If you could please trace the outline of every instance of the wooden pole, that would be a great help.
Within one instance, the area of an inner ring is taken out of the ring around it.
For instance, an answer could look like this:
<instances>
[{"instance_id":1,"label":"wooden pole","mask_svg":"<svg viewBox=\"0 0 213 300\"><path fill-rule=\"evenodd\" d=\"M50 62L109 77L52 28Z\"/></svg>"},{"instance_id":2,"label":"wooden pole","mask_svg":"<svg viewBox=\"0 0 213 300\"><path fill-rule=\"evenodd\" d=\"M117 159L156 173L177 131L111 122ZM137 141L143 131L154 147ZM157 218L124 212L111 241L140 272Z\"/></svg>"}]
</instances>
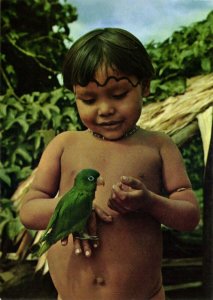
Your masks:
<instances>
[{"instance_id":1,"label":"wooden pole","mask_svg":"<svg viewBox=\"0 0 213 300\"><path fill-rule=\"evenodd\" d=\"M203 233L203 244L204 248L203 267L203 286L205 299L208 300L213 299L213 167L213 125L212 123L211 139L206 166L204 180L204 213L203 218L204 222Z\"/></svg>"}]
</instances>

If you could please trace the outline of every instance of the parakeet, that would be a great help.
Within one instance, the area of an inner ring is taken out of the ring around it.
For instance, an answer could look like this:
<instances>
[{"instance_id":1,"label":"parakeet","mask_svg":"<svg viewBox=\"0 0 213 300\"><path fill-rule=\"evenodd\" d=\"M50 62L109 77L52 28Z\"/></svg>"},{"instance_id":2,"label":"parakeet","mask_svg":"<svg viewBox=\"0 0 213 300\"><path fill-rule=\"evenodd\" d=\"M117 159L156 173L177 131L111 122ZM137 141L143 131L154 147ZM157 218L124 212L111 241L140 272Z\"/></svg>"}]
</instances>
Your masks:
<instances>
[{"instance_id":1,"label":"parakeet","mask_svg":"<svg viewBox=\"0 0 213 300\"><path fill-rule=\"evenodd\" d=\"M74 181L74 185L59 201L50 220L46 229L39 242L40 248L38 251L38 255L40 256L50 248L56 242L65 238L71 233L78 236L81 239L97 239L97 237L89 236L86 232L86 227L88 219L92 211L92 204L95 194L97 184L104 184L102 177L98 177L100 176L99 172L93 169L82 169L76 176Z\"/></svg>"}]
</instances>

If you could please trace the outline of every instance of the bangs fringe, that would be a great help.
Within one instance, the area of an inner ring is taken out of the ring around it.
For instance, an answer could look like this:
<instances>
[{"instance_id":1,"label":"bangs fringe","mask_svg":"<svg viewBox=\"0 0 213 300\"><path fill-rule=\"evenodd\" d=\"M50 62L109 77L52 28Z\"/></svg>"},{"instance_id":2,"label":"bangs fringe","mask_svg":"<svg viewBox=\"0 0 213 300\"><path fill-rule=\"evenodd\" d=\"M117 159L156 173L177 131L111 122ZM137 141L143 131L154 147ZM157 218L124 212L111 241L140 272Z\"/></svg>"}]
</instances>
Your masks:
<instances>
[{"instance_id":1,"label":"bangs fringe","mask_svg":"<svg viewBox=\"0 0 213 300\"><path fill-rule=\"evenodd\" d=\"M104 28L106 29L98 29L88 33L74 43L71 47L64 62L63 70L64 86L73 91L73 85L78 84L85 87L90 81L95 80L95 74L99 67L103 68L107 76L107 72L109 68L123 73L127 75L135 75L140 80L153 78L154 70L149 57L145 49L139 40L129 33L124 30L118 29Z\"/></svg>"}]
</instances>

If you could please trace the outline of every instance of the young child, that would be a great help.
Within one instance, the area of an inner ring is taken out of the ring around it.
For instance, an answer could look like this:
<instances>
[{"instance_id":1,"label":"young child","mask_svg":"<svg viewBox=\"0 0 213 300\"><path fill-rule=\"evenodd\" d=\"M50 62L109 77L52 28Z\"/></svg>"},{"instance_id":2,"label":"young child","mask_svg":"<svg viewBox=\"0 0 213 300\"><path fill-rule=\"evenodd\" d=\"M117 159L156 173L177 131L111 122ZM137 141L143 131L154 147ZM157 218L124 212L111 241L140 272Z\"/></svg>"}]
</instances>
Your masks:
<instances>
[{"instance_id":1,"label":"young child","mask_svg":"<svg viewBox=\"0 0 213 300\"><path fill-rule=\"evenodd\" d=\"M58 293L58 299L67 300L133 300L165 299L161 273L162 246L161 223L180 231L189 231L195 228L199 220L199 209L179 151L169 137L162 133L145 130L136 126L142 107L142 97L148 96L150 82L154 72L149 56L140 41L127 31L115 28L93 30L82 37L72 45L65 60L63 73L65 86L75 93L78 111L83 124L89 129L79 132L64 132L54 138L43 153L32 187L27 194L20 214L22 222L27 228L38 229L45 229L59 199L73 184L73 180L77 172L84 168L93 168L99 171L105 182L105 186L97 189L94 204L95 209L88 226L89 233L98 234L100 242L80 241L69 236L68 240L64 240L53 245L48 252L48 263L51 276ZM162 191L166 192L168 196L163 196Z\"/></svg>"}]
</instances>

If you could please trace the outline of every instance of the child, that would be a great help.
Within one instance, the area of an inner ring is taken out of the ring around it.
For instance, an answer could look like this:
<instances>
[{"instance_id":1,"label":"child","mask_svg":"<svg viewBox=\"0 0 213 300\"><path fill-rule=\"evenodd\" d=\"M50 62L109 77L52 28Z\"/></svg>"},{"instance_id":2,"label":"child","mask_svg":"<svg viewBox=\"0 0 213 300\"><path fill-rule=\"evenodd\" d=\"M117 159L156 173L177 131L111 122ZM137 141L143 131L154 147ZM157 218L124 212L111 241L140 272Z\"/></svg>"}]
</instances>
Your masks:
<instances>
[{"instance_id":1,"label":"child","mask_svg":"<svg viewBox=\"0 0 213 300\"><path fill-rule=\"evenodd\" d=\"M61 300L124 300L137 299L144 300L165 299L162 283L161 270L162 246L161 223L177 230L189 231L194 229L199 221L199 209L179 151L170 138L164 134L145 130L136 126L142 107L142 97L148 96L150 81L154 72L149 56L140 41L127 31L115 28L105 28L89 32L73 44L66 57L63 72L65 86L75 93L78 111L83 124L89 129L79 132L64 132L55 137L43 153L34 182L26 197L20 213L23 224L32 229L45 229L59 199L72 185L76 173L83 168L96 168L105 180L105 186L97 189L94 205L96 213L92 213L88 230L93 234L97 232L100 238L99 244L88 241L80 241L69 236L69 240L64 240L53 245L48 252L48 261L50 273ZM166 191L168 197L162 196L162 190ZM58 191L60 196L55 198Z\"/></svg>"}]
</instances>

